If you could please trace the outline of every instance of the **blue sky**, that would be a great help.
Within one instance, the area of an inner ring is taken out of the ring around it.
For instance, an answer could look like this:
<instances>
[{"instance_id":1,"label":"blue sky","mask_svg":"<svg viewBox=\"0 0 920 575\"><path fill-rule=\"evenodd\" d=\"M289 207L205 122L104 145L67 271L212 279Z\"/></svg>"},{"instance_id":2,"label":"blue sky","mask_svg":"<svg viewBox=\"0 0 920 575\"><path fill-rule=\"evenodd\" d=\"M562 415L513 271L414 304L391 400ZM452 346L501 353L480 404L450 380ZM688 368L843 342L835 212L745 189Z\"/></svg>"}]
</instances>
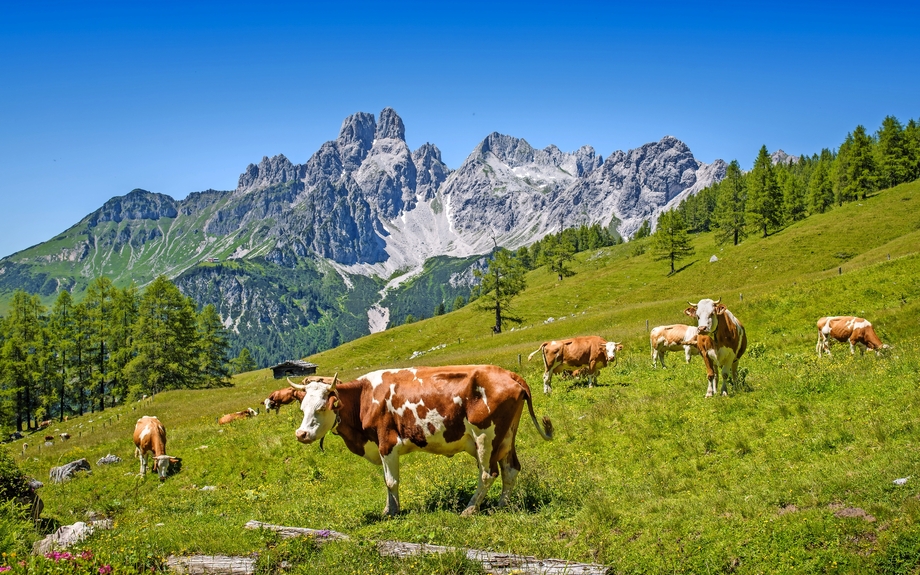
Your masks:
<instances>
[{"instance_id":1,"label":"blue sky","mask_svg":"<svg viewBox=\"0 0 920 575\"><path fill-rule=\"evenodd\" d=\"M408 145L437 144L447 165L455 169L484 137L494 131L524 138L538 148L553 144L568 152L589 143L602 157L671 135L685 141L700 161L737 159L747 169L761 145L799 155L836 147L858 123L875 132L885 115L920 119L920 6L916 3L765 3L749 8L727 3L501 3L323 3L322 8L291 2L38 2L4 3L0 34L0 257L54 237L114 196L141 188L178 198L203 189L233 189L246 165L281 152L295 163L304 163L323 142L336 138L343 118L359 110L376 114L389 105L405 120Z\"/></svg>"}]
</instances>

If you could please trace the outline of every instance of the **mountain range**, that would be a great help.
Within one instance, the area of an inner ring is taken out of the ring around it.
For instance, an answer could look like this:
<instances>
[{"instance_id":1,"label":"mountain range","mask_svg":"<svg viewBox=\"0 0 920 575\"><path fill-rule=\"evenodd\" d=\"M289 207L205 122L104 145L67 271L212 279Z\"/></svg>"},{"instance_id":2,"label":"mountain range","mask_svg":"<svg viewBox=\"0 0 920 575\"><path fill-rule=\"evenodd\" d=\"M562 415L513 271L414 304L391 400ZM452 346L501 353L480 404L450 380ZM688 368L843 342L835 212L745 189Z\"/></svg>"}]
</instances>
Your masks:
<instances>
[{"instance_id":1,"label":"mountain range","mask_svg":"<svg viewBox=\"0 0 920 575\"><path fill-rule=\"evenodd\" d=\"M281 154L246 166L235 190L194 192L181 200L139 189L110 200L57 237L0 260L0 297L5 301L16 288L39 294L50 301L61 288L80 294L92 278L107 274L118 286L134 281L141 286L164 273L200 304L215 304L231 334L232 349L249 348L262 363L303 356L402 321L410 313L417 317L430 315L433 303L468 294L473 280L471 268L484 265L484 257L496 245L514 249L566 228L598 223L628 239L646 219L654 223L659 213L724 177L726 165L721 159L707 165L695 159L687 146L672 136L603 158L589 145L567 153L552 145L538 150L523 139L497 133L487 135L458 168L452 170L442 161L439 149L430 142L412 151L406 143L404 122L392 108L385 108L378 117L361 111L346 118L336 139L324 143L304 164L295 164Z\"/></svg>"}]
</instances>

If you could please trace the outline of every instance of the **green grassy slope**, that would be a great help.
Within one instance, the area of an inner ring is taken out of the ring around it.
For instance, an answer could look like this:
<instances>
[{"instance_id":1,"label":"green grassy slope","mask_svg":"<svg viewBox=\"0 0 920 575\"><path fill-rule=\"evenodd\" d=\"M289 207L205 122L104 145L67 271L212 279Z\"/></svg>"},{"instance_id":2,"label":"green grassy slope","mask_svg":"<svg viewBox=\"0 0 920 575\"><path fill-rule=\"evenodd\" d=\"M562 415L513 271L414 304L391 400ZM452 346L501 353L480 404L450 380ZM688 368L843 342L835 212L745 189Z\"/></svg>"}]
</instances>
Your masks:
<instances>
[{"instance_id":1,"label":"green grassy slope","mask_svg":"<svg viewBox=\"0 0 920 575\"><path fill-rule=\"evenodd\" d=\"M43 479L50 467L84 456L93 462L110 451L126 459L121 465L94 468L93 475L42 489L47 515L69 524L91 510L114 516L117 526L88 543L101 554L148 567L170 552L248 553L272 544L270 537L241 529L247 520L343 531L364 540L387 539L454 545L608 564L616 572L645 573L876 572L915 573L920 566L920 343L917 336L920 284L920 181L809 219L765 239L753 238L738 246L717 248L709 234L694 239L698 255L674 275L629 244L579 255L574 276L561 282L542 269L528 275L529 288L515 303L526 322L518 329L492 337L490 316L470 306L450 314L368 336L310 358L326 373L349 378L375 368L417 364L494 363L521 372L534 390L536 412L551 416L558 432L553 442L542 442L528 421L522 424L517 446L523 465L512 510L494 510L500 488L494 486L479 517L462 518L457 514L475 487L473 459L419 454L403 458L401 493L405 514L389 521L379 517L386 498L380 469L349 453L337 437L327 437L325 452L298 444L292 435L301 417L295 406L218 429L216 416L253 406L279 385L266 370L237 376L231 389L163 393L152 400L65 422L60 428L76 437L20 460L27 471ZM750 391L733 391L730 397L705 399L705 373L698 357L687 366L670 354L670 370L651 369L645 324L682 323L687 300L721 296L748 329L750 353L740 363ZM525 359L543 340L593 333L626 343L618 366L605 369L596 388L554 380L554 394L545 397L540 384L541 366ZM887 358L849 356L844 346L834 346L834 357L816 360L814 323L820 315L851 313L871 318L883 340L895 346ZM130 435L135 419L142 414L157 414L168 427L170 453L183 458L183 471L164 483L136 478ZM415 572L408 562L376 562L365 546L355 545L302 551L293 572ZM903 487L893 479L911 476Z\"/></svg>"}]
</instances>

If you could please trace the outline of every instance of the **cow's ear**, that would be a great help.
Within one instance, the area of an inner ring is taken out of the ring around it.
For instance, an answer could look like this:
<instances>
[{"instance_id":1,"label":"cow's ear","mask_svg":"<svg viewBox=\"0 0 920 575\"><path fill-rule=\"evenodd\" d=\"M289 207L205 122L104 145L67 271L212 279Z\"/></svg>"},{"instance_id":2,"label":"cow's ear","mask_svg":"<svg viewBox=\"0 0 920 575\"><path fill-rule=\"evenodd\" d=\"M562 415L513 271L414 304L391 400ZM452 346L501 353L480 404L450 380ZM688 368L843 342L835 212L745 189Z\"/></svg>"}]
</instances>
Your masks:
<instances>
[{"instance_id":1,"label":"cow's ear","mask_svg":"<svg viewBox=\"0 0 920 575\"><path fill-rule=\"evenodd\" d=\"M694 305L685 309L684 313L689 316L695 318L697 317L697 309Z\"/></svg>"},{"instance_id":2,"label":"cow's ear","mask_svg":"<svg viewBox=\"0 0 920 575\"><path fill-rule=\"evenodd\" d=\"M714 311L715 314L721 314L725 312L726 308L727 307L723 304L719 304L715 306Z\"/></svg>"},{"instance_id":3,"label":"cow's ear","mask_svg":"<svg viewBox=\"0 0 920 575\"><path fill-rule=\"evenodd\" d=\"M337 411L341 409L341 403L337 395L331 393L327 399L326 405L326 409Z\"/></svg>"}]
</instances>

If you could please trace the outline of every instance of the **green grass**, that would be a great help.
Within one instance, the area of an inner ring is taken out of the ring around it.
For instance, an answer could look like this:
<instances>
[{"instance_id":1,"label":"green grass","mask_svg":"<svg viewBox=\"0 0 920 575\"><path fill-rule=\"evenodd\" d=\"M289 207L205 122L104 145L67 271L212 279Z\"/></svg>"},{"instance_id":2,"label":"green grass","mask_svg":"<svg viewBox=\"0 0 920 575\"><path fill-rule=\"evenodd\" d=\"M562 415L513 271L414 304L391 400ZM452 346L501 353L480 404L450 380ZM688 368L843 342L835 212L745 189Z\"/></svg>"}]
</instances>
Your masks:
<instances>
[{"instance_id":1,"label":"green grass","mask_svg":"<svg viewBox=\"0 0 920 575\"><path fill-rule=\"evenodd\" d=\"M535 392L535 411L553 417L556 439L542 442L529 423L522 423L517 446L524 467L510 510L495 510L500 487L494 485L478 517L462 518L457 514L476 485L473 459L416 454L403 458L401 492L404 513L395 519L380 518L386 495L380 469L349 453L337 437L327 437L325 452L298 444L292 436L301 416L294 406L218 429L215 417L256 404L278 385L266 370L236 376L233 389L163 393L147 404L131 404L57 425L76 437L21 460L26 471L43 479L52 465L114 453L126 460L65 484L44 486L45 515L69 524L93 511L114 517L117 526L86 543L96 553L130 566L155 567L170 553L260 554L260 567L267 573L283 558L294 559L293 573L440 573L477 572L459 559L380 560L368 542L383 539L451 545L607 564L617 573L838 573L917 573L920 565L920 339L916 335L920 304L920 210L904 208L919 200L920 183L912 183L807 220L765 239L753 238L736 247L716 248L710 235L695 237L697 255L673 275L629 244L578 255L574 276L561 282L542 269L528 275L529 289L516 300L516 311L526 319L521 328L492 337L489 316L470 305L454 313L375 334L308 358L346 379L379 367L493 362L523 374ZM740 364L750 391L732 390L730 397L705 399L705 373L698 357L686 366L672 353L669 370L651 369L646 326L682 322L687 301L720 296L747 327L751 352ZM597 388L554 380L554 394L545 397L540 384L541 367L525 358L546 339L594 333L626 344L618 365L603 370ZM836 345L833 357L817 360L815 320L822 315L851 313L870 317L883 341L895 345L888 357L850 357L846 346ZM183 458L183 471L164 482L137 478L131 434L135 419L144 414L158 415L168 428L170 454ZM348 532L356 540L317 548L241 528L247 520ZM411 354L447 344L410 362ZM858 507L873 518L850 517ZM893 485L893 479L912 476L904 486Z\"/></svg>"}]
</instances>

